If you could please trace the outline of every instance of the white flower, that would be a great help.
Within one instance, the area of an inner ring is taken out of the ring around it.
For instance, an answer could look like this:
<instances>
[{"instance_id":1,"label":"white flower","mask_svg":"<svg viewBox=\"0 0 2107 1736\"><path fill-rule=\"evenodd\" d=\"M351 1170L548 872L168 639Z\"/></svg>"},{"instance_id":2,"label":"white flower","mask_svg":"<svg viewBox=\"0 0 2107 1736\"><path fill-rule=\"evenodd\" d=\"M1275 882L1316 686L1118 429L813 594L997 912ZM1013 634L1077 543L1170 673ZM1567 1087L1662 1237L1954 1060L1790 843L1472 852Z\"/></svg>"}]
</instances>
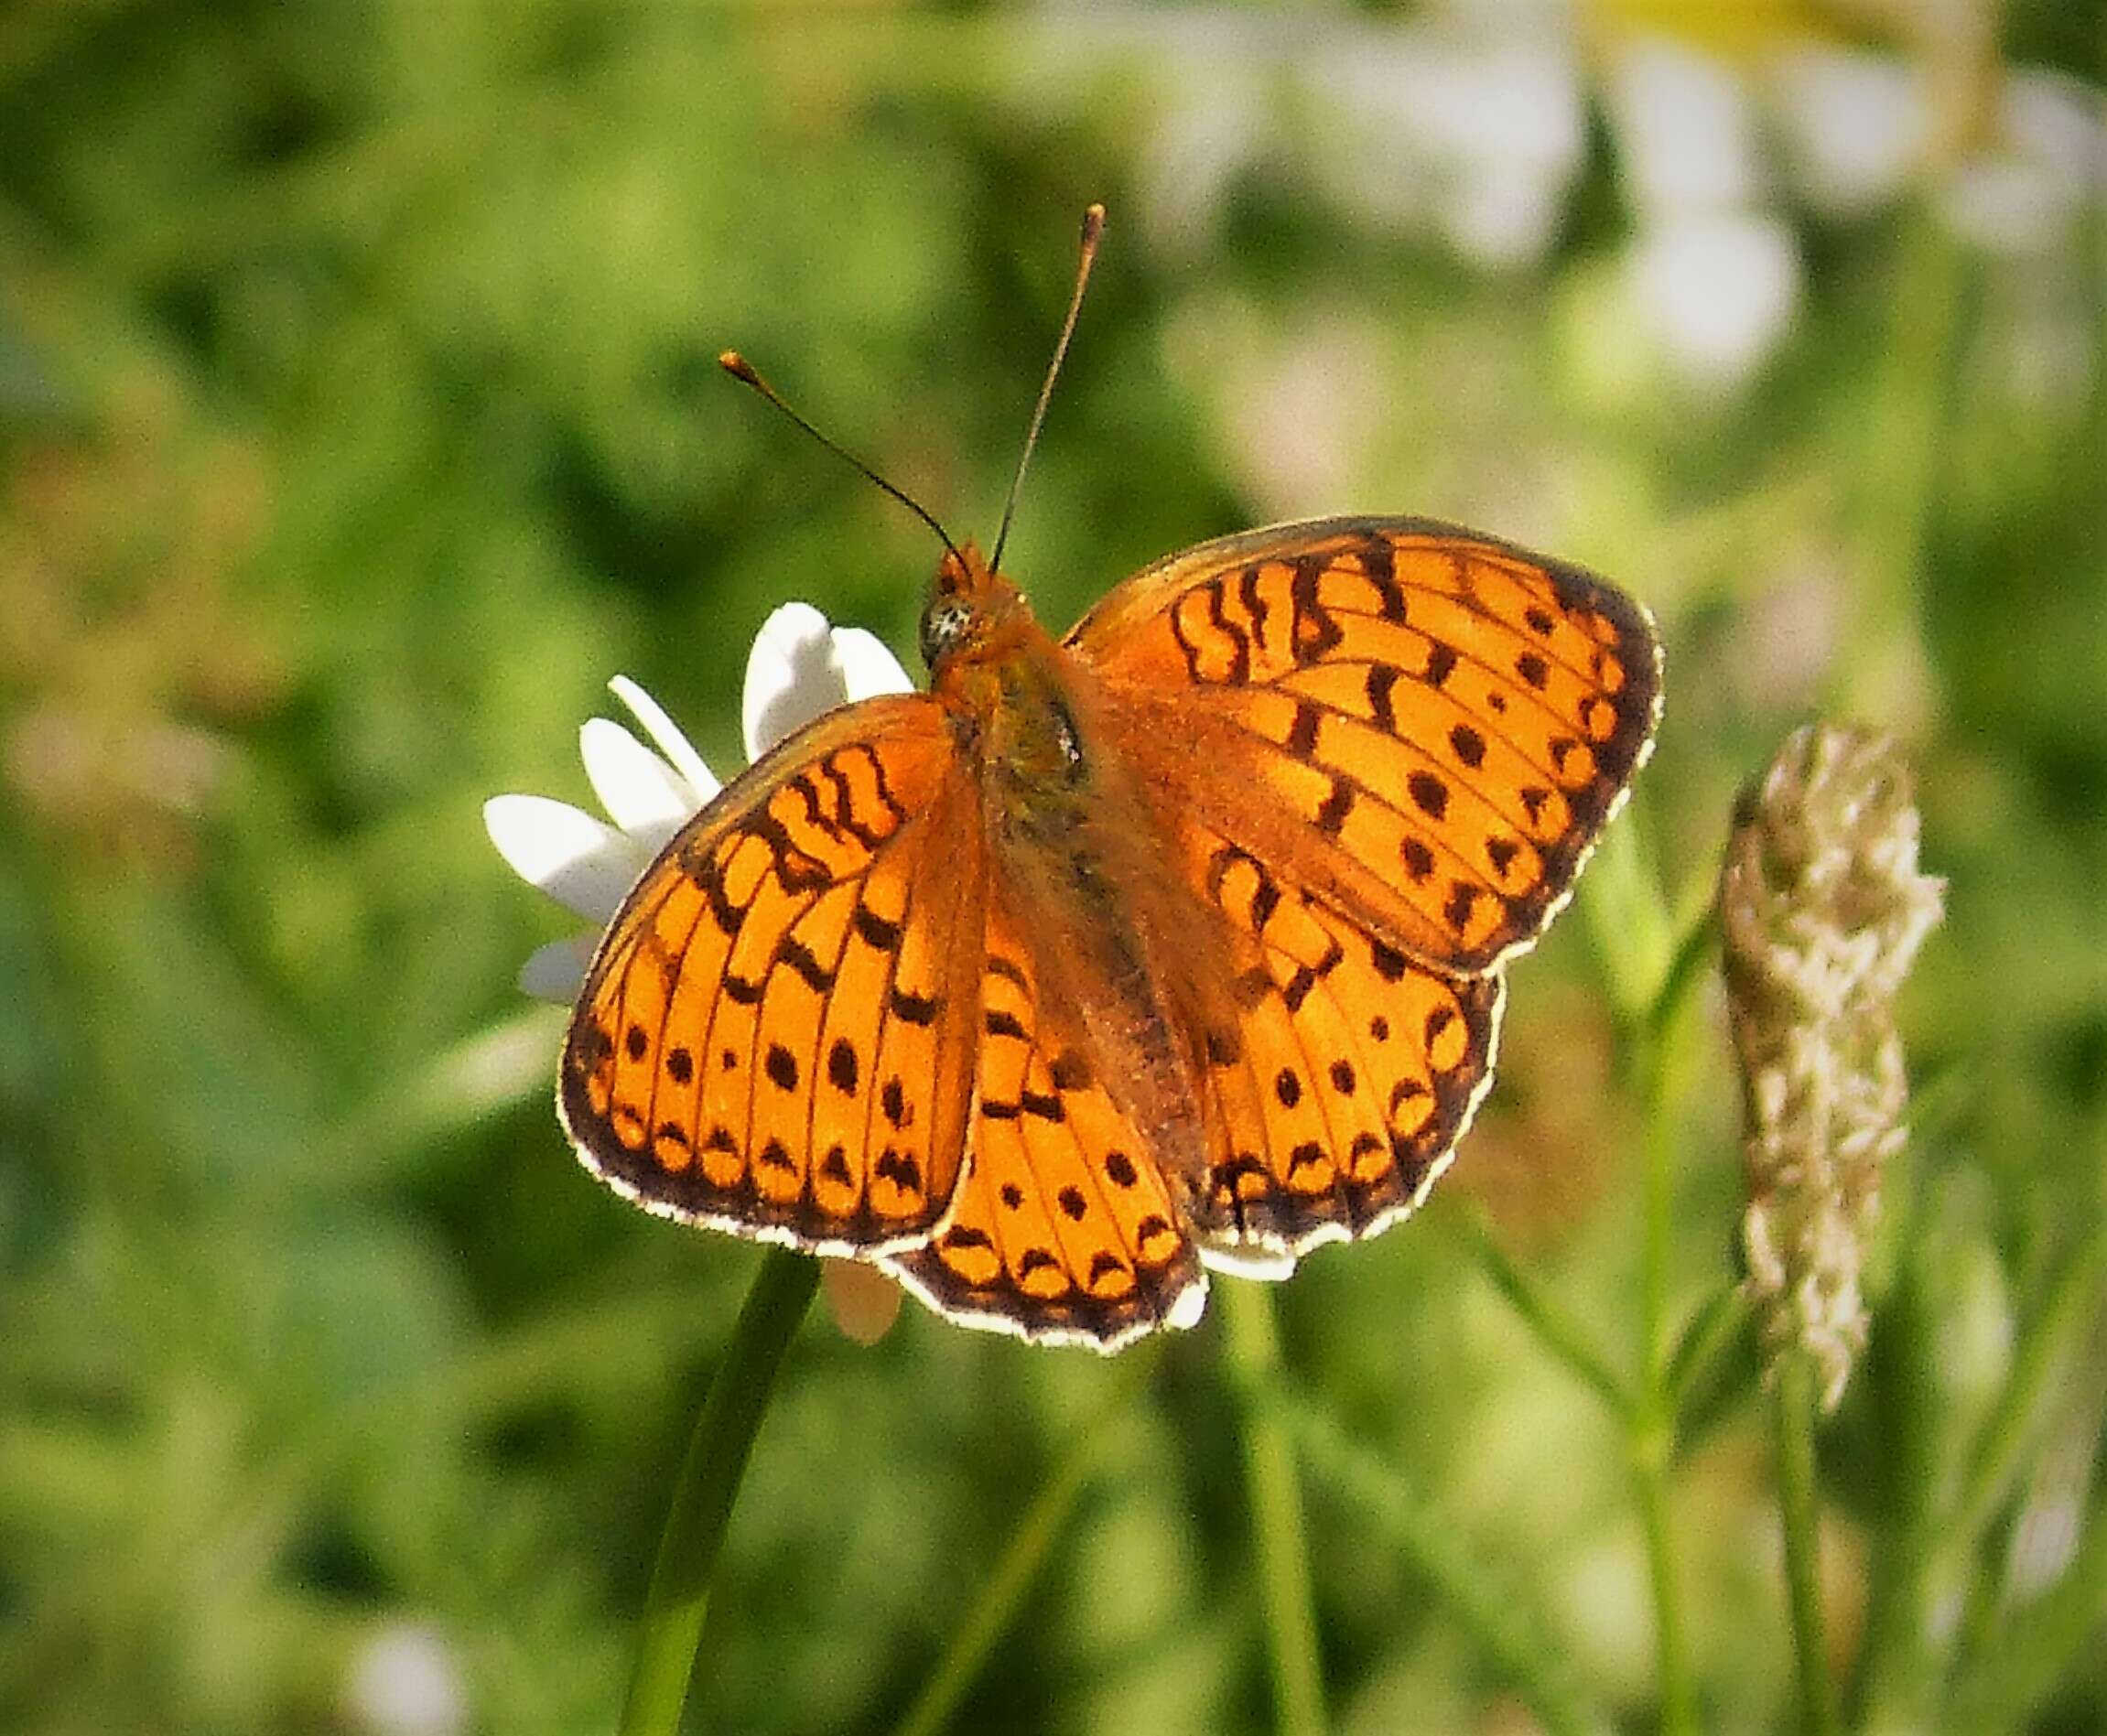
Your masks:
<instances>
[{"instance_id":1,"label":"white flower","mask_svg":"<svg viewBox=\"0 0 2107 1736\"><path fill-rule=\"evenodd\" d=\"M343 1709L351 1727L381 1736L454 1736L470 1723L468 1699L456 1652L433 1627L397 1620L375 1632L354 1654L342 1690Z\"/></svg>"},{"instance_id":2,"label":"white flower","mask_svg":"<svg viewBox=\"0 0 2107 1736\"><path fill-rule=\"evenodd\" d=\"M531 794L501 794L485 803L484 820L492 843L516 874L594 925L591 933L546 944L528 958L519 974L519 987L535 997L568 1004L578 994L596 941L642 873L683 825L719 793L720 782L665 712L635 683L618 675L609 685L651 739L648 747L621 723L593 717L580 728L580 749L588 779L612 825L560 801ZM748 660L741 710L745 747L751 760L807 722L844 704L913 687L899 662L877 637L858 628L835 628L811 605L792 602L777 609L761 628ZM828 1297L844 1332L866 1343L882 1333L898 1307L899 1287L871 1267L828 1260L825 1274Z\"/></svg>"},{"instance_id":3,"label":"white flower","mask_svg":"<svg viewBox=\"0 0 2107 1736\"><path fill-rule=\"evenodd\" d=\"M1901 195L1932 150L1935 126L1925 67L1888 55L1822 45L1799 48L1778 60L1771 80L1777 133L1799 192L1822 211L1833 217L1858 217Z\"/></svg>"},{"instance_id":4,"label":"white flower","mask_svg":"<svg viewBox=\"0 0 2107 1736\"><path fill-rule=\"evenodd\" d=\"M1757 119L1751 92L1735 69L1723 59L1666 38L1642 35L1615 55L1607 70L1607 102L1617 145L1620 177L1635 211L1642 221L1743 208L1761 202L1767 191L1767 178L1758 141Z\"/></svg>"},{"instance_id":5,"label":"white flower","mask_svg":"<svg viewBox=\"0 0 2107 1736\"><path fill-rule=\"evenodd\" d=\"M1550 19L1503 28L1497 21L1460 15L1445 25L1340 28L1313 33L1299 70L1308 124L1302 142L1313 178L1347 213L1378 232L1432 227L1465 259L1487 270L1534 265L1555 239L1561 208L1585 159L1586 116L1581 60L1569 34Z\"/></svg>"},{"instance_id":6,"label":"white flower","mask_svg":"<svg viewBox=\"0 0 2107 1736\"><path fill-rule=\"evenodd\" d=\"M1672 377L1699 393L1726 395L1753 376L1784 340L1799 305L1803 274L1798 241L1789 226L1774 212L1753 93L1739 71L1713 56L1663 39L1639 37L1611 62L1607 95L1621 177L1637 222L1625 259L1623 296L1625 309Z\"/></svg>"},{"instance_id":7,"label":"white flower","mask_svg":"<svg viewBox=\"0 0 2107 1736\"><path fill-rule=\"evenodd\" d=\"M1650 334L1663 360L1682 383L1702 391L1727 393L1740 386L1773 352L1791 323L1799 299L1802 274L1797 241L1782 220L1751 210L1678 215L1645 227L1627 254L1626 286L1630 307Z\"/></svg>"}]
</instances>

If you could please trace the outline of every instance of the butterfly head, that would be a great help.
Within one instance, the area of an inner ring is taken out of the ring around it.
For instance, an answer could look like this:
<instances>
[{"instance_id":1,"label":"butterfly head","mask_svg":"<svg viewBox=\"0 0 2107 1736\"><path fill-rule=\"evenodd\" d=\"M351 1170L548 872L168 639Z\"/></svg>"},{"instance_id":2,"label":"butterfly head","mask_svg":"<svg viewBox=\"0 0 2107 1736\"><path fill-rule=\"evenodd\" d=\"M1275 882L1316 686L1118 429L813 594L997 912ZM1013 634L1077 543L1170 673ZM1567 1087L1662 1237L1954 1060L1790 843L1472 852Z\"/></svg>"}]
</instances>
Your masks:
<instances>
[{"instance_id":1,"label":"butterfly head","mask_svg":"<svg viewBox=\"0 0 2107 1736\"><path fill-rule=\"evenodd\" d=\"M957 659L985 657L998 653L1031 617L1029 606L1020 591L989 564L970 540L956 548L947 548L939 564L921 621L920 641L924 659L933 675Z\"/></svg>"}]
</instances>

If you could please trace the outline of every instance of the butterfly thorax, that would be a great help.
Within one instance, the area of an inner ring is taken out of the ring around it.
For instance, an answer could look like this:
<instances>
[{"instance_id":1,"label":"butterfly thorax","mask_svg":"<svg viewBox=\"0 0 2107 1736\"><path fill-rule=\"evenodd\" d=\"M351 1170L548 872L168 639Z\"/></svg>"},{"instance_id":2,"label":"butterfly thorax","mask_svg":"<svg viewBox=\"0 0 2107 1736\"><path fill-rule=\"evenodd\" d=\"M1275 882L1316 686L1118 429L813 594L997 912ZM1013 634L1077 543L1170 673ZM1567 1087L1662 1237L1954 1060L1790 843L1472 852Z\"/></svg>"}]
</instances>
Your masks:
<instances>
[{"instance_id":1,"label":"butterfly thorax","mask_svg":"<svg viewBox=\"0 0 2107 1736\"><path fill-rule=\"evenodd\" d=\"M1023 594L967 544L941 561L922 620L922 643L935 695L954 715L969 754L981 767L989 816L999 830L1053 843L1075 833L1088 817L1095 758L1086 755L1075 711L1074 660L1040 627Z\"/></svg>"}]
</instances>

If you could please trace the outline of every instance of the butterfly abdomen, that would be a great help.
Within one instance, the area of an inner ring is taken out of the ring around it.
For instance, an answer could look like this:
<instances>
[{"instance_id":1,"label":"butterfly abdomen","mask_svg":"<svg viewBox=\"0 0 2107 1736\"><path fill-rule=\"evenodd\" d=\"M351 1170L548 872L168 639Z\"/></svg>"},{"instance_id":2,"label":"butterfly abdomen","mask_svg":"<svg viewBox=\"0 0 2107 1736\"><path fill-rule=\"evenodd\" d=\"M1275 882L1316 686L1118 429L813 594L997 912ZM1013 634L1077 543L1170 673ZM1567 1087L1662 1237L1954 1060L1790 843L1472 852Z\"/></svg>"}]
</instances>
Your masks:
<instances>
[{"instance_id":1,"label":"butterfly abdomen","mask_svg":"<svg viewBox=\"0 0 2107 1736\"><path fill-rule=\"evenodd\" d=\"M1008 906L1041 959L1041 989L1051 1020L1089 1056L1094 1075L1169 1166L1194 1172L1203 1165L1204 1134L1174 984L1183 973L1174 954L1194 942L1194 925L1158 907L1166 898L1165 842L1120 756L1105 743L1093 677L1035 624L1010 635L1002 655L956 664L940 685L972 707L993 895Z\"/></svg>"}]
</instances>

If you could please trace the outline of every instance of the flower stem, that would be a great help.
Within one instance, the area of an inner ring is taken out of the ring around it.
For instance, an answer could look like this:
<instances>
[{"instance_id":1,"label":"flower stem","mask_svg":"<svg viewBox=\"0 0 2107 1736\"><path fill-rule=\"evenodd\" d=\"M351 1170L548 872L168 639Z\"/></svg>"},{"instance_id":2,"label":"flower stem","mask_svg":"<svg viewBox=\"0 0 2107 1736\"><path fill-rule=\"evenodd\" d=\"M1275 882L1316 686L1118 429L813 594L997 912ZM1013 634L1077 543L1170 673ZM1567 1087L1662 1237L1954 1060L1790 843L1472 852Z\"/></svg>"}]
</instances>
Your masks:
<instances>
[{"instance_id":1,"label":"flower stem","mask_svg":"<svg viewBox=\"0 0 2107 1736\"><path fill-rule=\"evenodd\" d=\"M1920 1729L1929 1725L1934 1671L1929 1652L1929 1574L1943 1514L1934 1497L1941 1483L1941 1444L1936 1402L1943 1380L1933 1310L1933 1276L1922 1246L1910 1243L1907 1224L1898 1225L1906 1253L1875 1320L1870 1351L1863 1365L1863 1401L1880 1443L1879 1482L1866 1497L1877 1519L1868 1567L1865 1612L1853 1721L1865 1730Z\"/></svg>"},{"instance_id":2,"label":"flower stem","mask_svg":"<svg viewBox=\"0 0 2107 1736\"><path fill-rule=\"evenodd\" d=\"M2103 1285L2107 1285L2107 1228L2094 1228L2058 1263L2042 1300L2025 1328L2013 1359L2012 1372L1978 1435L1951 1520L1944 1529L1944 1550L1957 1562L1966 1561L2017 1477L2020 1461L2037 1430L2045 1398L2055 1391L2057 1376L2075 1358L2079 1340L2093 1322Z\"/></svg>"},{"instance_id":3,"label":"flower stem","mask_svg":"<svg viewBox=\"0 0 2107 1736\"><path fill-rule=\"evenodd\" d=\"M1473 1205L1461 1214L1466 1235L1489 1278L1527 1325L1532 1328L1543 1347L1599 1397L1615 1418L1628 1418L1634 1403L1626 1379L1614 1368L1583 1326L1538 1281L1519 1267L1498 1240L1482 1207Z\"/></svg>"},{"instance_id":4,"label":"flower stem","mask_svg":"<svg viewBox=\"0 0 2107 1736\"><path fill-rule=\"evenodd\" d=\"M1675 1034L1671 1030L1650 1044L1643 1066L1645 1127L1642 1131L1640 1323L1639 1358L1641 1388L1648 1398L1658 1398L1664 1391L1672 1351L1667 1329L1668 1294L1673 1242L1674 1161L1675 1131L1672 1110L1676 1091Z\"/></svg>"},{"instance_id":5,"label":"flower stem","mask_svg":"<svg viewBox=\"0 0 2107 1736\"><path fill-rule=\"evenodd\" d=\"M619 1729L622 1736L675 1736L706 1621L714 1569L740 1483L781 1362L818 1283L818 1262L804 1255L771 1248L746 1299L714 1375L680 1471L647 1597L639 1644Z\"/></svg>"},{"instance_id":6,"label":"flower stem","mask_svg":"<svg viewBox=\"0 0 2107 1736\"><path fill-rule=\"evenodd\" d=\"M2077 1364L2085 1335L2093 1330L2107 1277L2107 1227L2095 1227L2057 1264L2041 1301L2031 1310L2012 1360L2012 1370L1970 1453L1962 1488L1941 1528L1932 1595L1942 1601L1960 1595L1962 1612L1950 1647L1949 1670L1957 1679L1969 1674L1997 1631L1999 1614L2008 1607L2007 1574L2012 1559L2009 1536L2000 1535L2026 1458L2044 1432L2045 1413L2063 1398L2068 1371Z\"/></svg>"},{"instance_id":7,"label":"flower stem","mask_svg":"<svg viewBox=\"0 0 2107 1736\"><path fill-rule=\"evenodd\" d=\"M1708 1407L1723 1377L1720 1367L1730 1347L1753 1331L1753 1316L1743 1287L1729 1282L1713 1293L1690 1319L1664 1369L1662 1396L1680 1444L1687 1445L1691 1428L1700 1420L1692 1414Z\"/></svg>"},{"instance_id":8,"label":"flower stem","mask_svg":"<svg viewBox=\"0 0 2107 1736\"><path fill-rule=\"evenodd\" d=\"M1667 1736L1685 1736L1697 1728L1684 1661L1681 1616L1673 1566L1670 1530L1667 1511L1667 1472L1669 1455L1667 1423L1635 1423L1632 1445L1636 1495L1640 1513L1655 1610L1658 1687L1660 1702L1660 1728Z\"/></svg>"},{"instance_id":9,"label":"flower stem","mask_svg":"<svg viewBox=\"0 0 2107 1736\"><path fill-rule=\"evenodd\" d=\"M1895 271L1896 290L1885 338L1887 361L1872 411L1863 419L1867 443L1858 461L1852 596L1854 618L1846 625L1854 654L1840 663L1837 711L1878 720L1913 715L1925 661L1921 628L1926 554L1944 509L1938 484L1949 458L1944 446L1961 387L1959 367L1974 272L1965 248L1932 210L1919 208L1902 229Z\"/></svg>"},{"instance_id":10,"label":"flower stem","mask_svg":"<svg viewBox=\"0 0 2107 1736\"><path fill-rule=\"evenodd\" d=\"M1640 814L1634 811L1603 835L1579 888L1579 900L1596 943L1596 956L1614 1013L1623 1024L1637 1020L1656 1002L1674 959L1673 924L1642 834Z\"/></svg>"},{"instance_id":11,"label":"flower stem","mask_svg":"<svg viewBox=\"0 0 2107 1736\"><path fill-rule=\"evenodd\" d=\"M1509 1687L1551 1736L1592 1736L1613 1729L1606 1713L1590 1700L1545 1622L1516 1587L1500 1583L1468 1549L1454 1524L1420 1495L1401 1469L1349 1438L1329 1415L1275 1378L1265 1381L1248 1396L1287 1429L1312 1477L1327 1486L1367 1526L1394 1543L1478 1654L1491 1677Z\"/></svg>"},{"instance_id":12,"label":"flower stem","mask_svg":"<svg viewBox=\"0 0 2107 1736\"><path fill-rule=\"evenodd\" d=\"M1153 1368L1154 1359L1143 1352L1129 1352L1101 1411L1081 1431L1024 1515L985 1583L975 1590L967 1616L897 1728L896 1736L936 1736L952 1724L955 1712L1032 1583L1061 1531L1110 1448L1125 1439L1128 1409L1142 1375Z\"/></svg>"},{"instance_id":13,"label":"flower stem","mask_svg":"<svg viewBox=\"0 0 2107 1736\"><path fill-rule=\"evenodd\" d=\"M1816 1415L1816 1371L1806 1353L1793 1349L1781 1356L1777 1365L1775 1415L1780 1512L1791 1626L1797 1660L1801 1726L1811 1736L1831 1736L1839 1728L1828 1670L1818 1551L1818 1509L1814 1437Z\"/></svg>"},{"instance_id":14,"label":"flower stem","mask_svg":"<svg viewBox=\"0 0 2107 1736\"><path fill-rule=\"evenodd\" d=\"M1279 1418L1253 1397L1279 1372L1280 1357L1271 1290L1263 1281L1227 1279L1219 1282L1227 1338L1226 1353L1243 1398L1245 1465L1254 1528L1278 1728L1291 1736L1303 1736L1324 1729L1322 1673L1301 1493L1291 1441Z\"/></svg>"},{"instance_id":15,"label":"flower stem","mask_svg":"<svg viewBox=\"0 0 2107 1736\"><path fill-rule=\"evenodd\" d=\"M1668 1301L1673 1239L1677 1114L1689 1073L1691 996L1681 991L1658 997L1647 1023L1638 1070L1643 1102L1638 1395L1625 1417L1655 1605L1657 1663L1662 1731L1672 1736L1695 1729L1695 1714L1683 1652L1682 1621L1674 1568L1667 1483L1674 1447L1675 1416L1670 1386L1673 1356L1668 1327ZM1662 985L1673 987L1675 979L1664 976Z\"/></svg>"}]
</instances>

